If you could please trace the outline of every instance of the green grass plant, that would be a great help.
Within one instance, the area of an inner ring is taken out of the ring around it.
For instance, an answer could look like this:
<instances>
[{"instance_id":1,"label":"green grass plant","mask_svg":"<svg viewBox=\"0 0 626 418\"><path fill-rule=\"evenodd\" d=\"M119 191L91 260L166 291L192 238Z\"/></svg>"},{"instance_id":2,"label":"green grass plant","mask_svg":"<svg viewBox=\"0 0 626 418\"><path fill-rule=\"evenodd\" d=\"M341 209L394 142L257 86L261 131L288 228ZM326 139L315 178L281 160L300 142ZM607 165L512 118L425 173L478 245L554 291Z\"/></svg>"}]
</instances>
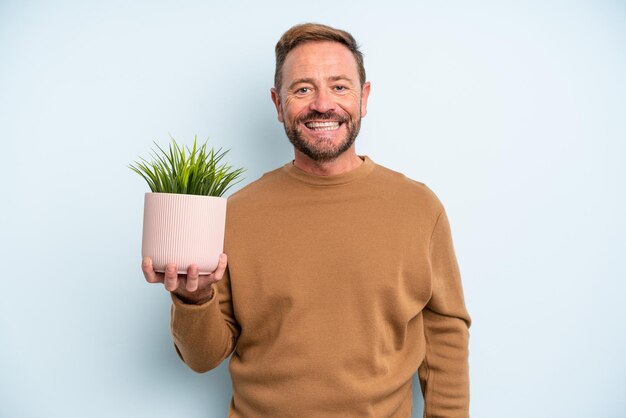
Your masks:
<instances>
[{"instance_id":1,"label":"green grass plant","mask_svg":"<svg viewBox=\"0 0 626 418\"><path fill-rule=\"evenodd\" d=\"M213 196L220 197L230 188L242 180L241 175L246 169L240 168L234 169L222 160L229 150L223 151L220 147L217 151L213 148L208 149L208 140L198 147L197 142L197 136L195 136L192 148L180 146L172 136L168 151L156 144L157 150L152 149L152 162L140 157L140 161L136 161L128 167L136 172L146 180L152 192Z\"/></svg>"}]
</instances>

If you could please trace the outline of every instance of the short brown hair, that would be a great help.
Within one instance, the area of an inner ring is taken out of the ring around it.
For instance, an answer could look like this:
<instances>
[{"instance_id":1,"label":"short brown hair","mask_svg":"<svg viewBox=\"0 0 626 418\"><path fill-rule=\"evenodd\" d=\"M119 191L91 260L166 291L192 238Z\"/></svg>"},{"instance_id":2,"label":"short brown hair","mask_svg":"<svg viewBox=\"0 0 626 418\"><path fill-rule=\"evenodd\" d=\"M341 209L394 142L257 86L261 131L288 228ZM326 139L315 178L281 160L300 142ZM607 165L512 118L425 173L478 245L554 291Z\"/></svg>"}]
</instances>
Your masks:
<instances>
[{"instance_id":1,"label":"short brown hair","mask_svg":"<svg viewBox=\"0 0 626 418\"><path fill-rule=\"evenodd\" d=\"M352 53L356 61L361 85L365 84L366 76L363 61L363 55L358 46L353 36L348 32L325 25L313 23L305 23L294 26L284 33L276 45L275 50L276 59L275 78L275 88L280 91L282 80L282 70L287 54L297 46L307 42L326 41L337 42L347 47Z\"/></svg>"}]
</instances>

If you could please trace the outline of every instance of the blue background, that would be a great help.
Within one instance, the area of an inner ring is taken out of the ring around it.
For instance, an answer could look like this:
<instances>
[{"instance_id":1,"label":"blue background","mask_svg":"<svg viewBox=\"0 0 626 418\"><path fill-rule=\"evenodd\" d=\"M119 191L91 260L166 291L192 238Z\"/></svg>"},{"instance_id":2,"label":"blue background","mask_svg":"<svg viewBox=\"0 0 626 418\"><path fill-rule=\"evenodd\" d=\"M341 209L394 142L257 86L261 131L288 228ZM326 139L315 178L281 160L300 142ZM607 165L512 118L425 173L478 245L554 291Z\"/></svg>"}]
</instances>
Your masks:
<instances>
[{"instance_id":1,"label":"blue background","mask_svg":"<svg viewBox=\"0 0 626 418\"><path fill-rule=\"evenodd\" d=\"M169 297L162 287L145 283L139 268L144 182L125 166L151 148L153 139L165 145L169 134L188 144L194 135L230 149L229 162L248 168L244 185L293 157L270 100L276 40L293 24L312 20L351 30L362 46L372 93L356 151L430 186L448 209L468 306L472 319L470 354L472 416L484 418L569 417L622 417L626 415L625 249L626 177L626 4L618 1L335 1L314 2L86 1L1 1L0 8L0 176L4 190L1 197L0 408L1 417L226 417L231 388L226 362L209 374L196 375L177 359L169 334ZM415 417L421 417L421 395L415 379Z\"/></svg>"}]
</instances>

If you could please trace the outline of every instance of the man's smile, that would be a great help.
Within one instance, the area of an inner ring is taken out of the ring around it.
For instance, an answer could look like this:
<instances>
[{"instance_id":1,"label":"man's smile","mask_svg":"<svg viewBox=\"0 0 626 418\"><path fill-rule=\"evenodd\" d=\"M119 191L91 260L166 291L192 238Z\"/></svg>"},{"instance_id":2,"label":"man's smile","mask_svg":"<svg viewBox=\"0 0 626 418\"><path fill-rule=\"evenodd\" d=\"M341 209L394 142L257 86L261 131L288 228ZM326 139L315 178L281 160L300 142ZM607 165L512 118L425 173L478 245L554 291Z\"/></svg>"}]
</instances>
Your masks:
<instances>
[{"instance_id":1,"label":"man's smile","mask_svg":"<svg viewBox=\"0 0 626 418\"><path fill-rule=\"evenodd\" d=\"M336 121L326 121L320 122L311 121L303 124L309 129L315 131L332 131L337 130L341 126L342 122Z\"/></svg>"}]
</instances>

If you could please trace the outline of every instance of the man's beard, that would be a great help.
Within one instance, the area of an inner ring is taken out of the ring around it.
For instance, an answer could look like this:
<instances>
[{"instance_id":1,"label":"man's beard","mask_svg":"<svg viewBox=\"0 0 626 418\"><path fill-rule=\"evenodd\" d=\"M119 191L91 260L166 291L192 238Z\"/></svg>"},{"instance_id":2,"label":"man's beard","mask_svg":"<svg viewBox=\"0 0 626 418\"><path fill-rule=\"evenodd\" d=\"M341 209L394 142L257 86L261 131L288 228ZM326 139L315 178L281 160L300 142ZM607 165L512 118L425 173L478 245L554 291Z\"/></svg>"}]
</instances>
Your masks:
<instances>
[{"instance_id":1,"label":"man's beard","mask_svg":"<svg viewBox=\"0 0 626 418\"><path fill-rule=\"evenodd\" d=\"M353 120L348 116L342 116L333 112L321 113L312 109L312 111L293 121L289 127L285 122L284 128L288 138L295 148L316 162L328 162L333 161L351 147L354 143L359 132L361 121L360 112L357 120ZM312 143L305 140L299 127L300 122L301 124L315 120L332 120L340 122L339 130L345 124L347 131L346 136L337 145L331 144L330 138L319 137Z\"/></svg>"}]
</instances>

